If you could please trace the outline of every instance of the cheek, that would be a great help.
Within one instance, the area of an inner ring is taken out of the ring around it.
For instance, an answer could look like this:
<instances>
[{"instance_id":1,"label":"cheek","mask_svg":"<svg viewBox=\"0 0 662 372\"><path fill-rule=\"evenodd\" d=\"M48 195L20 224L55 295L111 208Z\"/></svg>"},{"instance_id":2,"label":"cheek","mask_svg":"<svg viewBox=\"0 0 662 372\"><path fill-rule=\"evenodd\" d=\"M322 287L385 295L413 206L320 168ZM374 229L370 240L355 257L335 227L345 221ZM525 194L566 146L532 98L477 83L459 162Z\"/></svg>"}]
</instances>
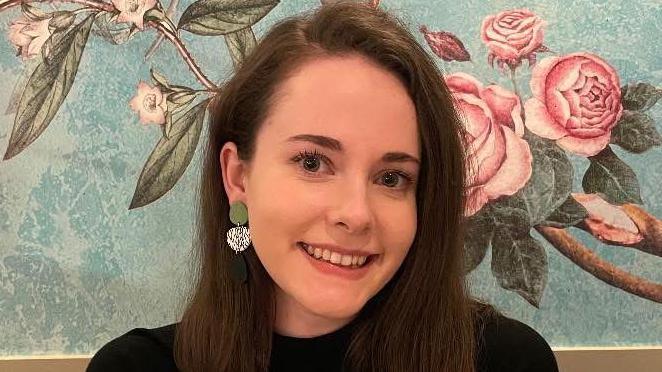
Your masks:
<instances>
[{"instance_id":1,"label":"cheek","mask_svg":"<svg viewBox=\"0 0 662 372\"><path fill-rule=\"evenodd\" d=\"M290 175L280 174L273 171L263 170L258 179L252 179L247 189L249 223L252 242L258 256L269 273L274 277L278 277L277 271L287 267L283 264L295 248L294 244L295 240L304 236L309 223L319 221L314 216L316 211L314 205L322 205L316 201L310 187L304 190L300 182Z\"/></svg>"},{"instance_id":2,"label":"cheek","mask_svg":"<svg viewBox=\"0 0 662 372\"><path fill-rule=\"evenodd\" d=\"M393 209L386 214L387 218L382 221L382 228L381 235L383 238L382 244L385 248L385 253L400 261L403 260L412 244L416 234L417 224L417 220L416 205L410 207Z\"/></svg>"},{"instance_id":3,"label":"cheek","mask_svg":"<svg viewBox=\"0 0 662 372\"><path fill-rule=\"evenodd\" d=\"M261 214L269 214L275 219L281 219L284 215L290 218L300 212L302 208L309 209L313 206L320 205L320 201L329 196L323 192L323 187L317 187L301 178L290 165L272 164L263 167L254 174L258 177L251 178L247 191L249 202L249 208L252 203L255 209L259 208Z\"/></svg>"}]
</instances>

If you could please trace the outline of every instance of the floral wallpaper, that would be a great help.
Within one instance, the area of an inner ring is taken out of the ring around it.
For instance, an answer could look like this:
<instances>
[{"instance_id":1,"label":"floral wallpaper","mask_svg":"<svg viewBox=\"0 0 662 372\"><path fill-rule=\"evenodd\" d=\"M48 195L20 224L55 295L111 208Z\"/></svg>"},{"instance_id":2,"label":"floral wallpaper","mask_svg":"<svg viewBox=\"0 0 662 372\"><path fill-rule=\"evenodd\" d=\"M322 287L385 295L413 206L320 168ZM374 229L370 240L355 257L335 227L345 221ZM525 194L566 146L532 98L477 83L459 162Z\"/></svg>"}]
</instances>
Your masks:
<instances>
[{"instance_id":1,"label":"floral wallpaper","mask_svg":"<svg viewBox=\"0 0 662 372\"><path fill-rule=\"evenodd\" d=\"M0 327L4 336L0 355L91 354L108 340L136 327L153 327L177 321L183 292L188 291L187 272L199 158L198 152L208 104L232 69L256 46L260 36L277 20L318 6L320 1L234 0L170 0L80 0L42 1L0 0L0 22L5 41L0 43L0 148L4 154L0 169ZM491 302L508 315L530 324L554 346L660 345L662 328L662 192L657 184L662 172L661 128L662 62L658 53L662 4L656 1L577 1L570 3L531 1L421 1L365 0L365 6L382 7L399 15L441 68L468 131L470 201L465 212L469 229L465 243L469 276L474 294Z\"/></svg>"}]
</instances>

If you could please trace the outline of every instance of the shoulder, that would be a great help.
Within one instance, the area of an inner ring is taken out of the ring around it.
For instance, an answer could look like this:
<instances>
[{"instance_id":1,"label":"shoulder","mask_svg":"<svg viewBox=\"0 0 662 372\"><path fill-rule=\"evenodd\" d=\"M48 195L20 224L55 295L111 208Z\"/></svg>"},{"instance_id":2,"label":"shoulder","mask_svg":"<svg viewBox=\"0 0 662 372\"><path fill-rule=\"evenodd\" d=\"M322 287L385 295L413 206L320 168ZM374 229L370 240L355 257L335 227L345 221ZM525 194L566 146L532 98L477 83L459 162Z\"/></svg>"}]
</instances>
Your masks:
<instances>
[{"instance_id":1,"label":"shoulder","mask_svg":"<svg viewBox=\"0 0 662 372\"><path fill-rule=\"evenodd\" d=\"M151 329L143 328L135 328L103 345L93 356L85 372L130 371L176 371L172 350L176 325L177 323Z\"/></svg>"},{"instance_id":2,"label":"shoulder","mask_svg":"<svg viewBox=\"0 0 662 372\"><path fill-rule=\"evenodd\" d=\"M479 329L478 346L479 371L490 372L502 371L519 372L534 371L539 372L558 372L558 367L552 350L547 342L539 333L529 326L517 320L501 315L495 315L484 321L483 327Z\"/></svg>"}]
</instances>

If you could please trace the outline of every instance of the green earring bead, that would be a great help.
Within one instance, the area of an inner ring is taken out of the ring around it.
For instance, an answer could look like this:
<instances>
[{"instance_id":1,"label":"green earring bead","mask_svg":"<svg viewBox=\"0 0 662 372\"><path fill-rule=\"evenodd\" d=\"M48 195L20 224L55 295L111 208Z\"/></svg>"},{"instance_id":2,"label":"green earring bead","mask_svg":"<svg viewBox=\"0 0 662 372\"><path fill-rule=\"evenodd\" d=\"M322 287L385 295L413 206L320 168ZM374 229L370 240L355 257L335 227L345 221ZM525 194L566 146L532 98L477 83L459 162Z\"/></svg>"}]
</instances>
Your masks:
<instances>
[{"instance_id":1,"label":"green earring bead","mask_svg":"<svg viewBox=\"0 0 662 372\"><path fill-rule=\"evenodd\" d=\"M248 215L246 206L242 201L237 201L231 204L230 213L230 220L236 225L242 225L246 223L248 219Z\"/></svg>"}]
</instances>

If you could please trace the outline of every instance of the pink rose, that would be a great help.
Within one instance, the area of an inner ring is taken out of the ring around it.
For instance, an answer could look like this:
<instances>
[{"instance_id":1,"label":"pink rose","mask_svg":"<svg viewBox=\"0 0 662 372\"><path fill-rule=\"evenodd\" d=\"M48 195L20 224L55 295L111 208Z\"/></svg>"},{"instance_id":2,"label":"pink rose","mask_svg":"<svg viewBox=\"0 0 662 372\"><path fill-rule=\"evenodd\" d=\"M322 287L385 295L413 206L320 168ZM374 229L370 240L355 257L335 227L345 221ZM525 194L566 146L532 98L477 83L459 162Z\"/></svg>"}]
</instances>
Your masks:
<instances>
[{"instance_id":1,"label":"pink rose","mask_svg":"<svg viewBox=\"0 0 662 372\"><path fill-rule=\"evenodd\" d=\"M120 12L115 22L129 22L135 24L137 28L142 30L144 26L143 23L144 13L156 6L156 0L112 0L112 3L116 9Z\"/></svg>"},{"instance_id":2,"label":"pink rose","mask_svg":"<svg viewBox=\"0 0 662 372\"><path fill-rule=\"evenodd\" d=\"M571 193L572 197L585 207L588 212L588 217L583 221L590 233L603 242L610 244L628 245L640 242L643 238L637 226L627 214L619 207L608 203L596 194Z\"/></svg>"},{"instance_id":3,"label":"pink rose","mask_svg":"<svg viewBox=\"0 0 662 372\"><path fill-rule=\"evenodd\" d=\"M502 69L504 63L514 68L520 65L523 58L528 58L531 65L535 60L535 52L547 50L542 44L544 35L543 28L547 23L527 9L515 9L501 12L495 15L487 16L483 21L481 27L481 39L489 48L488 59L491 66L495 58Z\"/></svg>"},{"instance_id":4,"label":"pink rose","mask_svg":"<svg viewBox=\"0 0 662 372\"><path fill-rule=\"evenodd\" d=\"M143 124L153 123L156 124L163 124L166 120L165 115L167 111L167 103L166 99L167 95L162 94L158 87L153 87L141 81L138 85L137 93L131 100L129 104L132 110L138 113L140 121Z\"/></svg>"},{"instance_id":5,"label":"pink rose","mask_svg":"<svg viewBox=\"0 0 662 372\"><path fill-rule=\"evenodd\" d=\"M532 132L542 137L555 140L558 145L568 151L585 156L592 156L604 149L609 142L612 128L616 125L622 114L621 95L619 78L615 70L603 60L596 56L588 53L575 53L564 56L544 58L533 70L530 85L533 97L525 102L526 125Z\"/></svg>"},{"instance_id":6,"label":"pink rose","mask_svg":"<svg viewBox=\"0 0 662 372\"><path fill-rule=\"evenodd\" d=\"M50 36L52 32L48 25L51 18L46 18L39 20L30 20L24 16L20 16L19 18L11 22L9 30L9 40L18 50L18 54L25 60L30 59L39 54L44 43Z\"/></svg>"},{"instance_id":7,"label":"pink rose","mask_svg":"<svg viewBox=\"0 0 662 372\"><path fill-rule=\"evenodd\" d=\"M455 99L460 114L463 118L468 134L467 140L469 161L468 187L468 197L465 215L472 216L488 202L501 196L514 194L526 184L532 173L532 157L528 143L520 137L525 133L521 115L521 106L519 97L512 92L496 85L483 86L477 79L467 73L456 73L446 76L445 80Z\"/></svg>"}]
</instances>

